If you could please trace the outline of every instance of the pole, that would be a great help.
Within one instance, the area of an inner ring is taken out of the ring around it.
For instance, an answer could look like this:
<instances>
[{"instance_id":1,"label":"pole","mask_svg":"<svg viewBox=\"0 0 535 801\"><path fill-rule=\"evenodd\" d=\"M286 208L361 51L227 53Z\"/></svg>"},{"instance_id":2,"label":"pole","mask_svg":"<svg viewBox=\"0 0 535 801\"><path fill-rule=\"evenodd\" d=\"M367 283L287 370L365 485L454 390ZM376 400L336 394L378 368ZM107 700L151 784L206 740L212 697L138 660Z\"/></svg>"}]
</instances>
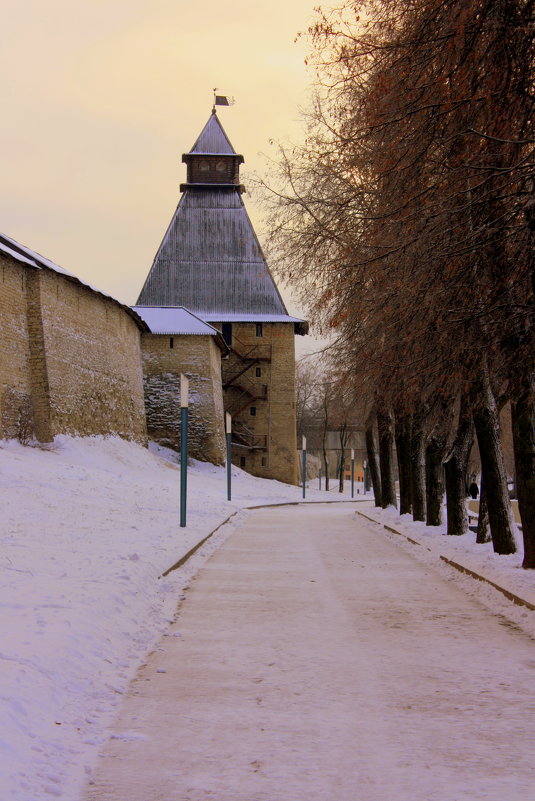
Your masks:
<instances>
[{"instance_id":1,"label":"pole","mask_svg":"<svg viewBox=\"0 0 535 801\"><path fill-rule=\"evenodd\" d=\"M305 498L306 496L306 438L303 434L302 441L302 497Z\"/></svg>"},{"instance_id":2,"label":"pole","mask_svg":"<svg viewBox=\"0 0 535 801\"><path fill-rule=\"evenodd\" d=\"M181 465L180 488L180 527L186 527L187 490L187 464L188 442L188 421L189 389L189 380L181 373L180 380L180 391L181 397L180 401L181 409Z\"/></svg>"},{"instance_id":3,"label":"pole","mask_svg":"<svg viewBox=\"0 0 535 801\"><path fill-rule=\"evenodd\" d=\"M321 485L322 471L321 466L320 464L318 477L319 479L319 490L321 490Z\"/></svg>"},{"instance_id":4,"label":"pole","mask_svg":"<svg viewBox=\"0 0 535 801\"><path fill-rule=\"evenodd\" d=\"M354 476L355 458L355 454L354 449L351 449L351 496L353 499L354 495Z\"/></svg>"},{"instance_id":5,"label":"pole","mask_svg":"<svg viewBox=\"0 0 535 801\"><path fill-rule=\"evenodd\" d=\"M227 500L231 501L231 474L232 442L232 420L231 415L227 412L225 416L226 422L226 448L227 446L226 455L227 479Z\"/></svg>"},{"instance_id":6,"label":"pole","mask_svg":"<svg viewBox=\"0 0 535 801\"><path fill-rule=\"evenodd\" d=\"M367 485L368 479L368 469L367 460L363 460L364 478L364 494L366 494Z\"/></svg>"}]
</instances>

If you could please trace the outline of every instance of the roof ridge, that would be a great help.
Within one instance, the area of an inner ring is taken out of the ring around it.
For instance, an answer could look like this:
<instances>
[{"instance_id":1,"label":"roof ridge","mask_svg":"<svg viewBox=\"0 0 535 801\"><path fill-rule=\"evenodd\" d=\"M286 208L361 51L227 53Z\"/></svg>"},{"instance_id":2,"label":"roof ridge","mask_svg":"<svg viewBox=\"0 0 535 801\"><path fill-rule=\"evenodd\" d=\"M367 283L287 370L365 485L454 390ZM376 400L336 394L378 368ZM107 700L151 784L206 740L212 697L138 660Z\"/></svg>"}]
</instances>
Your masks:
<instances>
[{"instance_id":1,"label":"roof ridge","mask_svg":"<svg viewBox=\"0 0 535 801\"><path fill-rule=\"evenodd\" d=\"M237 155L214 109L205 125L194 144L189 153L194 154L231 155Z\"/></svg>"}]
</instances>

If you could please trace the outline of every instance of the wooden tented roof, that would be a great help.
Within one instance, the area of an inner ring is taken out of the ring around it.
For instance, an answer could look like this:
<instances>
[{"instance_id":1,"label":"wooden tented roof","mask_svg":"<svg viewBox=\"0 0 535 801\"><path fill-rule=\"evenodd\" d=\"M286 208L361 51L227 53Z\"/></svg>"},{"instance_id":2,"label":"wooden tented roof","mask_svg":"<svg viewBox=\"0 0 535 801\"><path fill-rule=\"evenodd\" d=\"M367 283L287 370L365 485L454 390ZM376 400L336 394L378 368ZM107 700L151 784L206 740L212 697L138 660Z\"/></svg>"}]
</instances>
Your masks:
<instances>
[{"instance_id":1,"label":"wooden tented roof","mask_svg":"<svg viewBox=\"0 0 535 801\"><path fill-rule=\"evenodd\" d=\"M261 316L277 315L277 321L296 322L289 316L269 269L241 197L240 187L228 184L216 186L206 183L194 188L189 184L185 185L182 197L159 249L137 303L143 306L184 306L199 315L210 314L212 320L224 321L226 315L255 315L259 321ZM236 154L214 111L186 159L202 158L202 154L219 154L223 157L236 159Z\"/></svg>"},{"instance_id":2,"label":"wooden tented roof","mask_svg":"<svg viewBox=\"0 0 535 801\"><path fill-rule=\"evenodd\" d=\"M191 149L190 154L198 154L237 155L220 122L214 109L211 115L195 143Z\"/></svg>"}]
</instances>

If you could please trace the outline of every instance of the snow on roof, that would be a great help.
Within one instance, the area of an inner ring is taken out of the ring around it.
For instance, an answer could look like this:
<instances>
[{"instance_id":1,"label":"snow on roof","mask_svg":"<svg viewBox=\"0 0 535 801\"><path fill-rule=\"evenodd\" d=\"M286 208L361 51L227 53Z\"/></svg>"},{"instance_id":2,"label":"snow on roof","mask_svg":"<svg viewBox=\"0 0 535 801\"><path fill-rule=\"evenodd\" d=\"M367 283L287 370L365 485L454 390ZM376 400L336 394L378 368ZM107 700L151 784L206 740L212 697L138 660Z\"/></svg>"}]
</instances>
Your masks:
<instances>
[{"instance_id":1,"label":"snow on roof","mask_svg":"<svg viewBox=\"0 0 535 801\"><path fill-rule=\"evenodd\" d=\"M219 333L216 328L208 324L184 307L133 306L134 310L146 323L153 334L201 335L208 335L217 336Z\"/></svg>"},{"instance_id":2,"label":"snow on roof","mask_svg":"<svg viewBox=\"0 0 535 801\"><path fill-rule=\"evenodd\" d=\"M30 249L26 246L24 246L4 234L0 234L0 249L17 260L27 263L39 269L46 267L54 271L79 280L75 276L53 262ZM94 289L94 287L89 288Z\"/></svg>"},{"instance_id":3,"label":"snow on roof","mask_svg":"<svg viewBox=\"0 0 535 801\"><path fill-rule=\"evenodd\" d=\"M140 328L146 328L145 324L135 312L128 306L122 303L114 297L91 285L81 280L76 276L53 262L27 247L21 244L4 234L0 233L0 251L20 262L27 264L37 269L41 269L46 268L64 276L70 280L89 289L119 305L125 311L134 319Z\"/></svg>"},{"instance_id":4,"label":"snow on roof","mask_svg":"<svg viewBox=\"0 0 535 801\"><path fill-rule=\"evenodd\" d=\"M237 312L233 313L223 312L207 312L199 311L197 315L207 322L250 322L254 323L258 322L273 323L301 323L305 320L283 314L241 313Z\"/></svg>"}]
</instances>

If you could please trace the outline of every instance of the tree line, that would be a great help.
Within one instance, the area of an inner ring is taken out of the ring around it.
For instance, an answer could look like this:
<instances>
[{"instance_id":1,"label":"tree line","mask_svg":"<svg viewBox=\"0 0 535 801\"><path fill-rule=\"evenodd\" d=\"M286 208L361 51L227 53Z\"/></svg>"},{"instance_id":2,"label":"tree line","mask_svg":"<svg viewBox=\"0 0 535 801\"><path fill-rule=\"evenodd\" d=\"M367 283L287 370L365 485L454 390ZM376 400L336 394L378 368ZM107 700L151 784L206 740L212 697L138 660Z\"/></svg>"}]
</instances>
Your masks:
<instances>
[{"instance_id":1,"label":"tree line","mask_svg":"<svg viewBox=\"0 0 535 801\"><path fill-rule=\"evenodd\" d=\"M499 429L499 410L510 403L518 501L524 540L524 567L535 568L535 463L534 262L535 205L533 111L535 18L532 0L367 0L345 3L335 10L320 11L309 31L310 58L317 75L315 95L306 117L307 129L303 145L281 148L269 186L270 226L280 274L300 296L316 329L335 336L328 355L340 383L352 385L363 407L376 498L383 507L396 503L392 453L397 452L401 511L433 525L440 522L442 498L446 493L448 534L466 532L466 467L472 443L477 438L482 468L481 504L487 511L494 551L506 555L516 549Z\"/></svg>"}]
</instances>

